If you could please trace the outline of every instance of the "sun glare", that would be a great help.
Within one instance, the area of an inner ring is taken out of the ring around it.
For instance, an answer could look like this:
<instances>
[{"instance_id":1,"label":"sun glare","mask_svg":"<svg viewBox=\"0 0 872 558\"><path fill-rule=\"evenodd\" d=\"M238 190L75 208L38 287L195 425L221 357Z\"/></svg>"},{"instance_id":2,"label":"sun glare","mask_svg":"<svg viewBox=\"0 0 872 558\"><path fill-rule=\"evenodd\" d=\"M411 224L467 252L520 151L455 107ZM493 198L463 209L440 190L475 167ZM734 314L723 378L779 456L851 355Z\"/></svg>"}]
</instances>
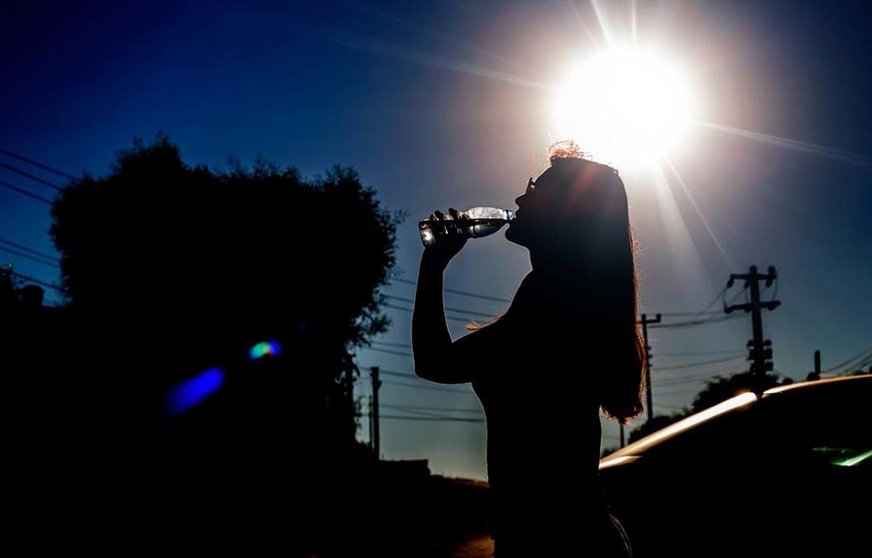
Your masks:
<instances>
[{"instance_id":1,"label":"sun glare","mask_svg":"<svg viewBox=\"0 0 872 558\"><path fill-rule=\"evenodd\" d=\"M637 169L651 166L659 161L678 145L693 116L693 101L687 82L678 70L653 53L634 49L611 51L575 65L559 89L556 96L553 132L555 140L573 139L596 160L620 168Z\"/></svg>"}]
</instances>

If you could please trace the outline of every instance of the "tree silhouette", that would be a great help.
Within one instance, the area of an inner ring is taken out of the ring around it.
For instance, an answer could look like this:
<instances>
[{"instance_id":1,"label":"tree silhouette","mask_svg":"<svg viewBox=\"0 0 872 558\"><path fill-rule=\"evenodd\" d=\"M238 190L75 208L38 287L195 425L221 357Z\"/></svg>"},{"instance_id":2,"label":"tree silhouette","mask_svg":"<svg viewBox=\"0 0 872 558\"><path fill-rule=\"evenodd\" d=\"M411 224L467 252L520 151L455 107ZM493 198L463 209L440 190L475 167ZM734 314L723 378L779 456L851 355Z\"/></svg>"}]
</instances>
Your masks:
<instances>
[{"instance_id":1,"label":"tree silhouette","mask_svg":"<svg viewBox=\"0 0 872 558\"><path fill-rule=\"evenodd\" d=\"M185 165L178 149L163 135L147 146L140 141L120 153L111 174L100 179L85 175L62 192L53 206L51 235L61 256L62 281L76 327L67 334L77 340L66 371L76 376L74 419L88 440L87 452L98 460L122 448L135 456L134 471L146 470L169 487L201 496L198 512L214 516L208 502L227 512L228 502L243 500L246 509L264 504L250 498L278 498L281 493L310 508L308 516L319 516L315 494L331 476L353 466L361 450L355 443L355 413L343 377L353 372L352 351L389 325L380 309L382 288L395 261L395 230L400 217L384 210L353 169L336 167L320 178L304 179L298 171L259 160L251 170L237 164L227 172ZM167 413L167 395L205 370L219 371L220 388L193 408L177 414ZM253 361L248 358L252 345L267 340L277 342L282 354Z\"/></svg>"},{"instance_id":2,"label":"tree silhouette","mask_svg":"<svg viewBox=\"0 0 872 558\"><path fill-rule=\"evenodd\" d=\"M11 266L0 266L0 307L5 311L17 304L19 299L17 278L13 274L13 270Z\"/></svg>"}]
</instances>

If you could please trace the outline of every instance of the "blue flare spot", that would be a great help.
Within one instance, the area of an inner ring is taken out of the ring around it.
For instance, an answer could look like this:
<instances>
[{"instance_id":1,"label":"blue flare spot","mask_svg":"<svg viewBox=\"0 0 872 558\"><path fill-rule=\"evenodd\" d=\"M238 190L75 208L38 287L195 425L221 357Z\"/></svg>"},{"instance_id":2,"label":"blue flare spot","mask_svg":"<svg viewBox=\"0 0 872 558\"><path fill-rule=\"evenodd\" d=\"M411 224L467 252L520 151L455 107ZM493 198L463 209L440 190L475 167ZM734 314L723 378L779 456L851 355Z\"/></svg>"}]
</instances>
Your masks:
<instances>
[{"instance_id":1,"label":"blue flare spot","mask_svg":"<svg viewBox=\"0 0 872 558\"><path fill-rule=\"evenodd\" d=\"M209 395L220 388L224 379L224 373L219 369L213 368L189 379L169 390L164 397L164 403L167 414L171 417L177 416L198 404Z\"/></svg>"}]
</instances>

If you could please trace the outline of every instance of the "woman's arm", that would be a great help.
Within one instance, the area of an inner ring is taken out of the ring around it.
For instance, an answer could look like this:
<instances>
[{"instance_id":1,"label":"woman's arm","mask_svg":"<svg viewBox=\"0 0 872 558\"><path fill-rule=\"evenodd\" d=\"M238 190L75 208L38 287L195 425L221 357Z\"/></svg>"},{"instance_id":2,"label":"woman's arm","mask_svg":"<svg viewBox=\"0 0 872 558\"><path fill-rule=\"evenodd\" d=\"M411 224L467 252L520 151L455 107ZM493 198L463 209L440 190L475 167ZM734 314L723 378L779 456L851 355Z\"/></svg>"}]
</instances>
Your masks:
<instances>
[{"instance_id":1,"label":"woman's arm","mask_svg":"<svg viewBox=\"0 0 872 558\"><path fill-rule=\"evenodd\" d=\"M460 383L470 380L463 378L455 378L446 368L445 357L450 350L452 341L445 317L443 298L443 278L445 266L435 258L429 256L429 250L425 250L419 269L413 317L412 332L413 351L416 375L425 379L442 383Z\"/></svg>"},{"instance_id":2,"label":"woman's arm","mask_svg":"<svg viewBox=\"0 0 872 558\"><path fill-rule=\"evenodd\" d=\"M436 245L425 248L420 264L413 316L412 337L414 361L416 374L420 377L434 382L445 383L462 383L471 381L472 377L469 362L469 343L453 343L447 325L443 301L444 272L452 258L462 249L466 242L465 238L445 236L440 238ZM431 217L440 220L446 217L438 212Z\"/></svg>"}]
</instances>

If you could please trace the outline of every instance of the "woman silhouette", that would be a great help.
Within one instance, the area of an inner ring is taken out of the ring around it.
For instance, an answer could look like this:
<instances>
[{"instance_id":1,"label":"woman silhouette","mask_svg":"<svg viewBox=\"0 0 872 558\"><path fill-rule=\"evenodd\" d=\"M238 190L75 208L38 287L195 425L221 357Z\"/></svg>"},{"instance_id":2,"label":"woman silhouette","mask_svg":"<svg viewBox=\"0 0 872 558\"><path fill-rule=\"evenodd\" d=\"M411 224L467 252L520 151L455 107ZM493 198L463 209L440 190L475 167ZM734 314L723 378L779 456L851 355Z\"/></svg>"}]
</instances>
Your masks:
<instances>
[{"instance_id":1,"label":"woman silhouette","mask_svg":"<svg viewBox=\"0 0 872 558\"><path fill-rule=\"evenodd\" d=\"M599 412L624 422L642 411L641 394L646 361L636 322L637 305L636 282L626 192L615 169L582 158L574 144L551 155L551 165L515 200L519 208L505 238L529 250L532 269L519 287L508 310L498 320L453 342L447 329L442 298L444 268L466 243L464 238L448 238L425 250L421 260L413 320L413 345L416 374L438 383L471 383L485 410L487 421L488 476L492 495L492 523L496 558L547 556L630 556L630 550L621 526L610 514L597 480L601 430Z\"/></svg>"}]
</instances>

